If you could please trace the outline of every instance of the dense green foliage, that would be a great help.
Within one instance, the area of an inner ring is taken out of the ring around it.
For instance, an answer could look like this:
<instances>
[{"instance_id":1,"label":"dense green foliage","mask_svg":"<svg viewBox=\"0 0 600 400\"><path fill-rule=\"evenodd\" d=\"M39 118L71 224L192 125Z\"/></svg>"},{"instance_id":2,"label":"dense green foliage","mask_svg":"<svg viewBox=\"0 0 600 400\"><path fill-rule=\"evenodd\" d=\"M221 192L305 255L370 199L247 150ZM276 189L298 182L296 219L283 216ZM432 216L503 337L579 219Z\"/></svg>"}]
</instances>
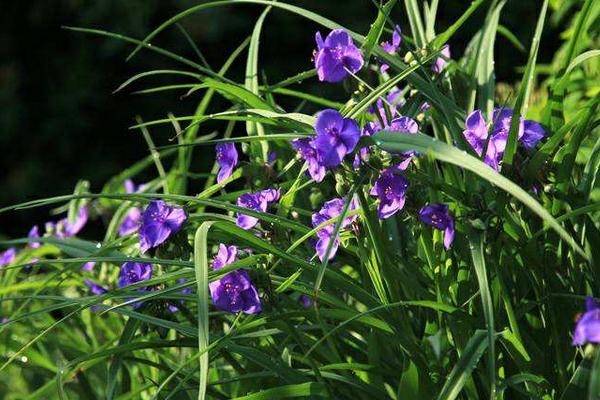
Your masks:
<instances>
[{"instance_id":1,"label":"dense green foliage","mask_svg":"<svg viewBox=\"0 0 600 400\"><path fill-rule=\"evenodd\" d=\"M594 346L572 347L571 332L586 295L598 295L600 266L600 217L599 52L600 3L596 1L539 1L539 21L527 21L531 32L530 43L520 43L501 23L506 1L477 1L464 5L463 16L445 31L435 32L436 13L443 13L443 2L385 1L369 32L350 33L373 66L346 80L347 101L341 103L303 89L317 74L312 69L275 83L261 73L261 30L275 8L322 25L322 31L338 28L334 15L329 19L295 5L265 0L206 1L171 18L142 40L84 27L67 29L130 43L134 49L164 55L172 66L137 74L118 88L160 95L171 90L198 104L193 115L166 115L162 120L139 121L130 129L142 132L151 154L109 180L100 193L90 193L84 181L71 194L3 207L0 213L15 213L24 208L51 207L74 214L84 201L90 207L91 217L106 224L106 235L96 241L45 236L39 248L24 247L32 241L24 238L2 244L23 247L13 263L0 271L0 314L8 319L0 327L0 393L4 398L151 399L275 399L279 398L394 399L596 399L600 394L600 354ZM377 218L375 200L367 195L377 175L371 168L341 169L318 185L308 177L288 140L313 134L314 115L305 107L332 108L365 124L369 107L396 85L407 89L401 113L419 119L420 135L394 135L384 131L367 140L382 150L417 150L420 155L406 175L411 184L404 210L383 222ZM153 45L164 29L180 29L183 18L225 6L253 7L262 10L251 36L243 39L220 68L207 65L200 54L192 60ZM515 123L499 173L484 165L463 140L464 118L475 108L486 110L505 104L544 125L548 136L533 152L517 148ZM180 234L149 257L139 253L137 235L117 236L118 225L131 205L143 206L156 197L185 207L189 218ZM318 262L311 243L316 234L309 217L327 200L356 193L360 207L328 222L338 231L344 216L358 215L356 222L341 234L342 244L334 260ZM207 284L240 267L249 271L262 296L263 312L257 315L231 314L213 308ZM261 220L260 236L233 224L239 195L275 185L283 190L280 202L267 213L251 212ZM528 48L529 60L516 87L495 83L494 40L500 34L511 38L516 49ZM152 262L156 271L151 281L91 297L82 279L86 276L114 289L121 263L133 260ZM191 168L213 154L214 144L233 141L244 149L243 161L231 178L217 185L214 179L216 169L197 171ZM452 249L444 250L441 234L417 220L418 208L432 202L448 203L456 219L457 234ZM430 62L466 23L481 26L463 54L456 54L441 75L431 74ZM551 17L567 20L562 46L548 66L536 62L543 30ZM403 27L402 57L388 55L378 44L389 37L396 12L408 16L409 25ZM210 263L220 242L252 250L223 270L211 270ZM151 173L155 176L140 193L124 193L124 180ZM155 146L154 130L167 128L175 139L171 145ZM231 64L245 66L245 79L239 82L227 75ZM375 58L390 65L389 77L379 75ZM183 300L179 313L167 313L166 303ZM313 305L305 309L298 300L301 293L311 296ZM158 290L134 294L135 287L156 285ZM152 85L153 78L171 77L173 83ZM83 263L97 262L94 271L82 271ZM423 114L418 105L426 100L432 108ZM220 110L209 108L215 99L226 105ZM130 306L141 298L147 304L139 309ZM278 155L272 164L266 160L270 151ZM193 294L181 294L182 287L193 287Z\"/></svg>"}]
</instances>

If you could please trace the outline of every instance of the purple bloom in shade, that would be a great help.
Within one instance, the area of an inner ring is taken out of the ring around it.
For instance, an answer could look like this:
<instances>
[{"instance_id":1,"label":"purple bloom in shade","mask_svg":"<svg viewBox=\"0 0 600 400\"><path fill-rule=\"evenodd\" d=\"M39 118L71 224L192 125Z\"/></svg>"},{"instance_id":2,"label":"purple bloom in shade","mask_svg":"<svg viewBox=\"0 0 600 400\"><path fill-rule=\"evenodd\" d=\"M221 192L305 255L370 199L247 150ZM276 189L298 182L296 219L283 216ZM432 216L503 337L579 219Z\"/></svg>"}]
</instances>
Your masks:
<instances>
[{"instance_id":1,"label":"purple bloom in shade","mask_svg":"<svg viewBox=\"0 0 600 400\"><path fill-rule=\"evenodd\" d=\"M163 243L173 234L177 233L181 228L187 217L186 213L182 208L168 205L163 200L152 200L141 216L142 220L139 230L140 248L142 253Z\"/></svg>"},{"instance_id":2,"label":"purple bloom in shade","mask_svg":"<svg viewBox=\"0 0 600 400\"><path fill-rule=\"evenodd\" d=\"M428 102L424 102L420 105L419 110L420 112L424 112L430 109L431 107L431 106Z\"/></svg>"},{"instance_id":3,"label":"purple bloom in shade","mask_svg":"<svg viewBox=\"0 0 600 400\"><path fill-rule=\"evenodd\" d=\"M320 112L315 123L315 130L317 135L313 140L313 145L316 150L319 163L327 168L333 168L339 165L343 160L345 156L353 151L360 138L360 130L357 123L353 120L349 118L344 118L338 111L331 109L327 109Z\"/></svg>"},{"instance_id":4,"label":"purple bloom in shade","mask_svg":"<svg viewBox=\"0 0 600 400\"><path fill-rule=\"evenodd\" d=\"M245 193L240 196L237 201L237 205L258 212L266 212L269 204L278 201L280 197L280 189L267 189L262 191L254 193ZM253 216L238 213L236 223L241 228L248 230L254 227L258 223L259 219Z\"/></svg>"},{"instance_id":5,"label":"purple bloom in shade","mask_svg":"<svg viewBox=\"0 0 600 400\"><path fill-rule=\"evenodd\" d=\"M179 311L179 309L176 305L170 304L169 303L168 308L169 312L174 313ZM181 293L187 295L192 293L192 289L191 287L181 288ZM186 282L185 278L180 278L177 283L182 284ZM183 300L179 302L183 305Z\"/></svg>"},{"instance_id":6,"label":"purple bloom in shade","mask_svg":"<svg viewBox=\"0 0 600 400\"><path fill-rule=\"evenodd\" d=\"M40 237L39 234L39 229L37 225L36 225L32 227L28 233L28 238L31 239L35 239ZM38 248L41 246L40 242L34 241L32 241L27 245L31 248Z\"/></svg>"},{"instance_id":7,"label":"purple bloom in shade","mask_svg":"<svg viewBox=\"0 0 600 400\"><path fill-rule=\"evenodd\" d=\"M325 257L330 241L334 240L329 256L330 261L334 257L339 246L339 235L334 238L332 238L335 229L336 221L321 228L317 232L318 239L315 246L316 252L321 262ZM318 212L312 215L312 226L315 228L325 222L337 217L342 213L346 199L341 198L337 198L326 202ZM344 218L341 225L340 230L341 231L356 220L358 216L354 215L354 216ZM356 199L353 199L349 207L348 211L355 210L358 206Z\"/></svg>"},{"instance_id":8,"label":"purple bloom in shade","mask_svg":"<svg viewBox=\"0 0 600 400\"><path fill-rule=\"evenodd\" d=\"M217 183L220 183L225 180L231 176L234 168L238 163L238 153L234 144L235 143L221 143L216 145L216 159L218 164L220 168L217 177Z\"/></svg>"},{"instance_id":9,"label":"purple bloom in shade","mask_svg":"<svg viewBox=\"0 0 600 400\"><path fill-rule=\"evenodd\" d=\"M453 216L450 213L447 205L438 203L434 203L423 207L419 213L419 218L426 224L436 229L444 231L444 246L447 251L449 249L454 239L455 233L455 225Z\"/></svg>"},{"instance_id":10,"label":"purple bloom in shade","mask_svg":"<svg viewBox=\"0 0 600 400\"><path fill-rule=\"evenodd\" d=\"M466 140L470 144L477 154L481 156L488 137L488 130L481 110L474 110L467 118L465 124L466 128L463 132ZM484 163L496 170L499 170L499 165L506 145L507 135L503 130L498 130L496 133L492 132L492 135L488 142Z\"/></svg>"},{"instance_id":11,"label":"purple bloom in shade","mask_svg":"<svg viewBox=\"0 0 600 400\"><path fill-rule=\"evenodd\" d=\"M121 223L118 230L119 236L125 236L132 233L136 232L139 228L142 220L142 213L140 209L136 207L134 207L129 210L127 214Z\"/></svg>"},{"instance_id":12,"label":"purple bloom in shade","mask_svg":"<svg viewBox=\"0 0 600 400\"><path fill-rule=\"evenodd\" d=\"M437 74L441 73L445 66L448 62L447 60L451 57L449 45L446 45L442 48L441 53L442 57L438 57L432 67L433 72Z\"/></svg>"},{"instance_id":13,"label":"purple bloom in shade","mask_svg":"<svg viewBox=\"0 0 600 400\"><path fill-rule=\"evenodd\" d=\"M324 41L322 38L320 32L316 33L317 50L314 58L315 66L320 81L335 82L343 81L348 75L348 71L355 73L361 69L364 63L362 55L359 48L355 46L349 34L344 29L337 29L330 32Z\"/></svg>"},{"instance_id":14,"label":"purple bloom in shade","mask_svg":"<svg viewBox=\"0 0 600 400\"><path fill-rule=\"evenodd\" d=\"M522 143L525 148L530 149L534 148L540 140L546 136L545 131L542 125L534 121L530 120L524 120L524 130L523 134L520 139Z\"/></svg>"},{"instance_id":15,"label":"purple bloom in shade","mask_svg":"<svg viewBox=\"0 0 600 400\"><path fill-rule=\"evenodd\" d=\"M152 276L152 264L135 262L125 262L121 267L119 272L118 281L118 287L121 288L137 283L137 282L149 280ZM145 288L140 289L144 290Z\"/></svg>"},{"instance_id":16,"label":"purple bloom in shade","mask_svg":"<svg viewBox=\"0 0 600 400\"><path fill-rule=\"evenodd\" d=\"M12 263L15 260L17 252L15 248L9 248L0 254L0 267L3 267L7 265Z\"/></svg>"},{"instance_id":17,"label":"purple bloom in shade","mask_svg":"<svg viewBox=\"0 0 600 400\"><path fill-rule=\"evenodd\" d=\"M109 291L100 285L88 279L84 279L84 281L85 285L89 288L91 293L95 295L100 295L104 294L108 292Z\"/></svg>"},{"instance_id":18,"label":"purple bloom in shade","mask_svg":"<svg viewBox=\"0 0 600 400\"><path fill-rule=\"evenodd\" d=\"M586 311L577 321L573 334L572 344L575 346L581 346L587 342L592 343L600 343L600 308L592 297L586 297Z\"/></svg>"},{"instance_id":19,"label":"purple bloom in shade","mask_svg":"<svg viewBox=\"0 0 600 400\"><path fill-rule=\"evenodd\" d=\"M394 167L383 170L380 176L376 181L370 192L370 195L377 196L379 200L378 215L380 219L387 219L403 208L406 200L406 194L409 184L407 179L400 175L393 173L399 170L405 169L405 165L401 165Z\"/></svg>"},{"instance_id":20,"label":"purple bloom in shade","mask_svg":"<svg viewBox=\"0 0 600 400\"><path fill-rule=\"evenodd\" d=\"M297 150L300 155L308 164L308 172L312 179L313 179L317 182L321 182L324 178L326 171L325 167L318 162L317 156L317 152L315 148L314 148L310 139L297 139L292 141L293 147Z\"/></svg>"},{"instance_id":21,"label":"purple bloom in shade","mask_svg":"<svg viewBox=\"0 0 600 400\"><path fill-rule=\"evenodd\" d=\"M401 41L401 30L397 24L392 34L392 44L386 41L381 44L381 46L385 52L392 55L397 54ZM380 67L380 71L383 73L389 69L389 65L383 63Z\"/></svg>"},{"instance_id":22,"label":"purple bloom in shade","mask_svg":"<svg viewBox=\"0 0 600 400\"><path fill-rule=\"evenodd\" d=\"M89 272L93 270L96 264L95 262L87 262L82 266L82 270Z\"/></svg>"},{"instance_id":23,"label":"purple bloom in shade","mask_svg":"<svg viewBox=\"0 0 600 400\"><path fill-rule=\"evenodd\" d=\"M261 312L262 308L258 293L251 281L249 274L244 270L236 270L227 274L218 280L209 283L209 288L214 305L219 309L232 313L243 312L247 314L253 314ZM213 262L212 266L213 270L219 269L236 261L237 250L236 246L226 246L220 243L218 253Z\"/></svg>"},{"instance_id":24,"label":"purple bloom in shade","mask_svg":"<svg viewBox=\"0 0 600 400\"><path fill-rule=\"evenodd\" d=\"M312 300L308 295L304 294L302 294L299 299L300 302L304 308L309 308L312 304Z\"/></svg>"}]
</instances>

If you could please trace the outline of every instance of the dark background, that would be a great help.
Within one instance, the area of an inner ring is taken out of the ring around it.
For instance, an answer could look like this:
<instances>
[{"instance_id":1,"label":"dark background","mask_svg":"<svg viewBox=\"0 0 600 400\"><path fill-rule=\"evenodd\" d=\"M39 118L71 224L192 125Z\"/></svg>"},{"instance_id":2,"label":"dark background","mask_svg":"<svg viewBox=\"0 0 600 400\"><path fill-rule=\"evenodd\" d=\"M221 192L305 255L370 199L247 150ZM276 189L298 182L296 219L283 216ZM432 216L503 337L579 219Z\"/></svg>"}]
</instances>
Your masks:
<instances>
[{"instance_id":1,"label":"dark background","mask_svg":"<svg viewBox=\"0 0 600 400\"><path fill-rule=\"evenodd\" d=\"M79 178L90 179L94 191L99 190L107 179L147 154L146 144L139 132L128 129L137 114L146 120L166 117L168 111L178 115L188 115L193 112L200 94L183 99L171 92L144 96L132 95L130 90L115 94L111 92L130 76L145 70L168 68L190 70L186 66L144 50L131 61L124 61L132 46L114 39L104 38L60 29L62 25L96 28L141 38L170 16L198 2L186 0L29 0L8 0L3 2L0 17L0 178L0 207L34 199L70 193ZM259 66L272 83L310 68L315 32L319 27L303 18L275 8L266 19L261 43ZM262 6L239 5L200 12L182 22L213 68L218 68L232 51L250 34ZM366 33L377 12L371 0L307 0L294 3L325 16L361 33ZM537 1L510 0L500 21L528 47L535 27L539 5ZM0 234L11 237L24 236L32 224L48 221L48 209L35 209L0 214ZM512 83L520 78L515 69L526 62L526 54L518 52L506 39L498 37L496 49L497 80ZM160 35L153 43L174 52L199 61L179 29L172 28ZM442 0L439 7L437 32L441 32L459 17L471 1ZM485 6L451 40L452 52L460 55L484 17ZM544 32L539 58L540 63L549 62L559 45L559 26L548 25ZM344 99L342 85L323 85L314 80L304 84L305 90L317 94ZM173 133L169 128L158 128L151 131L157 145L166 144ZM409 35L410 31L401 0L392 17ZM230 76L241 81L246 57L244 53ZM149 78L133 88L148 87L160 83L160 79ZM175 83L183 80L172 77L163 82Z\"/></svg>"}]
</instances>

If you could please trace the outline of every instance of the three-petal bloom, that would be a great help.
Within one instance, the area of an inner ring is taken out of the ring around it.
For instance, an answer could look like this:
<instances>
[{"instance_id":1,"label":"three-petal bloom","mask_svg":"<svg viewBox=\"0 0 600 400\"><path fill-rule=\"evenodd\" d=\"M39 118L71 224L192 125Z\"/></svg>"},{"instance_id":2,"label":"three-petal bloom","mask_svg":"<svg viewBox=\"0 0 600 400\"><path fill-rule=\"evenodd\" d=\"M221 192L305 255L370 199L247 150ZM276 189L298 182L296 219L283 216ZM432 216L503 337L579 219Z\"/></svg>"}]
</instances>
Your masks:
<instances>
[{"instance_id":1,"label":"three-petal bloom","mask_svg":"<svg viewBox=\"0 0 600 400\"><path fill-rule=\"evenodd\" d=\"M323 227L317 231L318 240L315 245L315 249L318 256L322 262L325 258L328 246L333 238L333 241L328 260L332 259L335 255L339 246L339 234L332 238L337 221L335 221ZM312 215L312 224L314 229L323 223L337 217L342 213L346 200L342 198L337 198L326 202L320 210ZM340 227L340 232L357 219L356 215L344 218ZM358 205L356 199L352 199L347 212L357 209Z\"/></svg>"},{"instance_id":2,"label":"three-petal bloom","mask_svg":"<svg viewBox=\"0 0 600 400\"><path fill-rule=\"evenodd\" d=\"M299 153L308 163L308 171L312 178L317 182L321 182L325 175L326 169L335 168L342 162L346 155L350 154L355 148L360 138L361 134L358 124L352 118L344 118L338 111L331 109L327 109L320 112L317 117L315 124L315 128L316 136L312 139L296 139L292 143Z\"/></svg>"},{"instance_id":3,"label":"three-petal bloom","mask_svg":"<svg viewBox=\"0 0 600 400\"><path fill-rule=\"evenodd\" d=\"M454 218L451 214L447 205L438 203L434 203L423 207L419 213L419 218L426 224L444 232L444 247L448 250L453 242L455 235L455 225Z\"/></svg>"},{"instance_id":4,"label":"three-petal bloom","mask_svg":"<svg viewBox=\"0 0 600 400\"><path fill-rule=\"evenodd\" d=\"M219 309L232 313L243 312L247 314L255 314L261 312L262 308L258 292L252 283L249 275L247 271L241 269L230 272L218 280L209 283L209 287L213 304ZM237 247L220 244L218 253L212 264L213 270L217 270L234 262L237 256Z\"/></svg>"},{"instance_id":5,"label":"three-petal bloom","mask_svg":"<svg viewBox=\"0 0 600 400\"><path fill-rule=\"evenodd\" d=\"M257 212L266 212L270 203L277 202L280 197L280 189L267 189L254 193L245 193L240 196L237 201L237 205ZM248 230L254 227L258 223L259 219L256 217L240 213L238 213L236 223L241 228Z\"/></svg>"},{"instance_id":6,"label":"three-petal bloom","mask_svg":"<svg viewBox=\"0 0 600 400\"><path fill-rule=\"evenodd\" d=\"M163 200L152 200L141 216L142 222L139 231L140 248L142 253L163 243L173 234L178 232L187 218L185 211L181 208L167 205Z\"/></svg>"},{"instance_id":7,"label":"three-petal bloom","mask_svg":"<svg viewBox=\"0 0 600 400\"><path fill-rule=\"evenodd\" d=\"M465 129L463 133L466 139L480 157L487 141L487 147L484 162L495 170L499 170L507 143L513 116L513 109L505 108L500 109L496 108L493 112L491 129L488 129L485 119L481 110L474 110L467 118L465 122ZM525 148L533 148L545 136L545 132L542 126L538 123L534 121L520 119L518 129L518 138Z\"/></svg>"},{"instance_id":8,"label":"three-petal bloom","mask_svg":"<svg viewBox=\"0 0 600 400\"><path fill-rule=\"evenodd\" d=\"M121 267L119 272L118 281L118 287L121 288L134 284L138 282L145 281L151 279L152 275L152 264L147 263L135 262L125 262ZM145 290L145 288L141 288L140 290Z\"/></svg>"},{"instance_id":9,"label":"three-petal bloom","mask_svg":"<svg viewBox=\"0 0 600 400\"><path fill-rule=\"evenodd\" d=\"M220 143L215 147L216 155L216 159L220 169L217 175L217 183L220 183L225 180L231 176L235 167L238 163L238 153L234 144L232 143Z\"/></svg>"},{"instance_id":10,"label":"three-petal bloom","mask_svg":"<svg viewBox=\"0 0 600 400\"><path fill-rule=\"evenodd\" d=\"M47 222L45 225L48 232L53 233L57 237L62 239L63 238L71 237L77 235L83 228L86 224L88 220L88 209L85 205L79 209L75 218L72 222L66 217L60 220L55 223L51 222Z\"/></svg>"},{"instance_id":11,"label":"three-petal bloom","mask_svg":"<svg viewBox=\"0 0 600 400\"><path fill-rule=\"evenodd\" d=\"M314 59L319 81L336 82L344 80L349 75L348 71L355 73L361 69L364 63L362 55L359 48L355 46L349 34L344 29L337 29L330 32L324 41L319 31L316 34L317 50Z\"/></svg>"},{"instance_id":12,"label":"three-petal bloom","mask_svg":"<svg viewBox=\"0 0 600 400\"><path fill-rule=\"evenodd\" d=\"M572 344L576 346L580 346L586 343L600 343L600 308L592 297L586 297L586 311L578 320L574 330Z\"/></svg>"},{"instance_id":13,"label":"three-petal bloom","mask_svg":"<svg viewBox=\"0 0 600 400\"><path fill-rule=\"evenodd\" d=\"M380 176L376 181L370 192L371 196L375 196L379 199L378 212L379 219L388 219L404 207L407 192L409 185L408 180L404 177L396 173L406 168L405 162L397 166L389 168L381 172Z\"/></svg>"}]
</instances>

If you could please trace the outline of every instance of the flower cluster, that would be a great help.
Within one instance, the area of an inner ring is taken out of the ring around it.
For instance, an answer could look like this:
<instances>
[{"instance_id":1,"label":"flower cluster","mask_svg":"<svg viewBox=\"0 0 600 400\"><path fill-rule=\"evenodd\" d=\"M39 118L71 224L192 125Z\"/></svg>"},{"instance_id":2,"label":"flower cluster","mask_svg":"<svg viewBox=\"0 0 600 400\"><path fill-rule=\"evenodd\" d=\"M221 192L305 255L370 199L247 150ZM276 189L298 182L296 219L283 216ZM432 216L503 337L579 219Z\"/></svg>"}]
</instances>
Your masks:
<instances>
[{"instance_id":1,"label":"flower cluster","mask_svg":"<svg viewBox=\"0 0 600 400\"><path fill-rule=\"evenodd\" d=\"M507 142L513 115L513 110L508 108L497 108L493 111L491 127L488 128L485 119L481 110L476 110L469 114L465 122L465 129L463 133L467 141L478 155L482 155L485 147L486 151L484 158L484 162L492 168L496 170L500 170L500 163L503 157ZM529 120L524 120L520 118L518 128L518 140L525 148L530 149L535 147L539 141L545 137L545 131L539 123Z\"/></svg>"},{"instance_id":2,"label":"flower cluster","mask_svg":"<svg viewBox=\"0 0 600 400\"><path fill-rule=\"evenodd\" d=\"M270 204L278 201L280 197L280 190L272 189L267 189L254 193L246 193L240 196L237 201L237 205L257 212L266 212L269 205ZM247 230L252 229L258 223L259 219L255 217L241 213L238 213L236 223L240 227Z\"/></svg>"},{"instance_id":3,"label":"flower cluster","mask_svg":"<svg viewBox=\"0 0 600 400\"><path fill-rule=\"evenodd\" d=\"M247 271L241 269L232 271L227 274L216 281L209 283L209 288L214 305L221 310L233 313L243 312L247 314L253 314L261 312L262 308L261 302L257 291L253 284ZM213 261L212 266L212 270L218 270L236 261L237 255L237 247L220 244L218 253Z\"/></svg>"},{"instance_id":4,"label":"flower cluster","mask_svg":"<svg viewBox=\"0 0 600 400\"><path fill-rule=\"evenodd\" d=\"M324 226L317 231L318 239L315 245L315 249L318 256L321 261L325 259L328 247L331 246L328 259L332 259L335 255L339 246L339 233L333 238L336 221L332 221L334 222ZM312 215L312 221L313 229L326 222L338 217L342 214L346 200L341 198L337 198L326 202L320 210ZM357 214L343 219L340 227L340 231L347 227L357 219ZM349 203L348 212L356 210L358 206L356 199L353 198Z\"/></svg>"}]
</instances>

